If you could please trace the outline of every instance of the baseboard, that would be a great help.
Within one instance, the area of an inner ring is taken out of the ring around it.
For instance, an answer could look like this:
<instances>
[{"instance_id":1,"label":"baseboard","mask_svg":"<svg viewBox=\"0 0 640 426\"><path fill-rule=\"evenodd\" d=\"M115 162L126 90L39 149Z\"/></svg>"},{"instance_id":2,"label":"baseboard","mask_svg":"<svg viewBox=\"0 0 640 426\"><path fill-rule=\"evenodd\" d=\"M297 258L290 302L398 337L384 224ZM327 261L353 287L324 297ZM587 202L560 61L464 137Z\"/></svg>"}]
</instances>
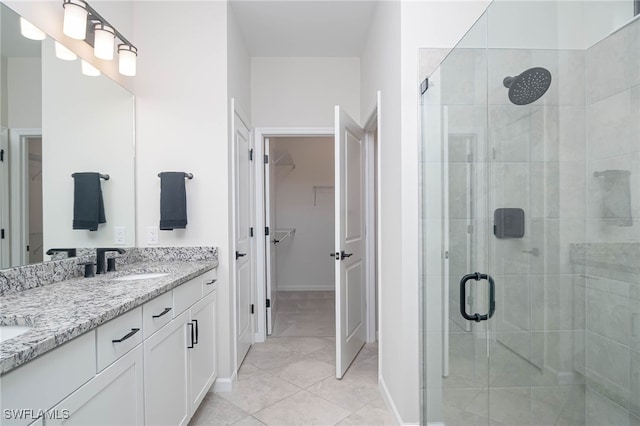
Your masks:
<instances>
[{"instance_id":1,"label":"baseboard","mask_svg":"<svg viewBox=\"0 0 640 426\"><path fill-rule=\"evenodd\" d=\"M217 378L210 390L214 392L231 392L233 387L233 383L238 379L235 372L231 378Z\"/></svg>"},{"instance_id":2,"label":"baseboard","mask_svg":"<svg viewBox=\"0 0 640 426\"><path fill-rule=\"evenodd\" d=\"M391 413L395 420L398 425L407 425L405 426L414 425L420 425L417 423L408 423L404 422L396 406L391 397L383 377L379 375L378 378L379 388L382 395L383 400L385 404ZM435 426L439 424L433 424Z\"/></svg>"},{"instance_id":3,"label":"baseboard","mask_svg":"<svg viewBox=\"0 0 640 426\"><path fill-rule=\"evenodd\" d=\"M307 286L301 285L299 286L288 286L284 287L282 286L278 286L277 292L301 291L334 291L336 287L332 286L321 286L313 285Z\"/></svg>"}]
</instances>

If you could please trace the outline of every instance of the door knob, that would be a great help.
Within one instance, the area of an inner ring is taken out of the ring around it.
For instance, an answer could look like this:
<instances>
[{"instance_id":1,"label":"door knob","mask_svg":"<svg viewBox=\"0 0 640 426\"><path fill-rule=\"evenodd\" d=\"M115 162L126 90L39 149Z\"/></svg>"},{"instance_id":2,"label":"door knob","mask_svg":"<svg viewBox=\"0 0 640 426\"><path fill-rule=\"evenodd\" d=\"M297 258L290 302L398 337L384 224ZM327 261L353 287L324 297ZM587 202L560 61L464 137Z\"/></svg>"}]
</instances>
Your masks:
<instances>
[{"instance_id":1,"label":"door knob","mask_svg":"<svg viewBox=\"0 0 640 426\"><path fill-rule=\"evenodd\" d=\"M241 257L243 257L247 255L247 253L241 253L237 251L236 250L235 257L236 255L236 260Z\"/></svg>"},{"instance_id":2,"label":"door knob","mask_svg":"<svg viewBox=\"0 0 640 426\"><path fill-rule=\"evenodd\" d=\"M342 260L346 258L350 257L354 254L352 253L346 253L343 249L340 254L340 260Z\"/></svg>"}]
</instances>

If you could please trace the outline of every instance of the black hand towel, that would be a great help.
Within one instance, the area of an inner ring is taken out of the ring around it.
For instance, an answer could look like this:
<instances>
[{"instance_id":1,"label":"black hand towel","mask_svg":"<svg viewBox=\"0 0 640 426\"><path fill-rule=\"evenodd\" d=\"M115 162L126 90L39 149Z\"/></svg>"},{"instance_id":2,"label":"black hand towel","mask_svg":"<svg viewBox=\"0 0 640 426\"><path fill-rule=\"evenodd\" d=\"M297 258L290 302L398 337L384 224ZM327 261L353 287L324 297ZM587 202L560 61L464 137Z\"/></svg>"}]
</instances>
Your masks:
<instances>
[{"instance_id":1,"label":"black hand towel","mask_svg":"<svg viewBox=\"0 0 640 426\"><path fill-rule=\"evenodd\" d=\"M185 177L184 172L160 172L161 185L160 206L160 230L172 230L176 228L186 228L187 222L187 207L186 200Z\"/></svg>"},{"instance_id":2,"label":"black hand towel","mask_svg":"<svg viewBox=\"0 0 640 426\"><path fill-rule=\"evenodd\" d=\"M99 173L88 172L86 173L73 173L74 183L74 206L73 229L80 229L94 231L98 230L98 224L106 222L103 199L100 182L100 177Z\"/></svg>"}]
</instances>

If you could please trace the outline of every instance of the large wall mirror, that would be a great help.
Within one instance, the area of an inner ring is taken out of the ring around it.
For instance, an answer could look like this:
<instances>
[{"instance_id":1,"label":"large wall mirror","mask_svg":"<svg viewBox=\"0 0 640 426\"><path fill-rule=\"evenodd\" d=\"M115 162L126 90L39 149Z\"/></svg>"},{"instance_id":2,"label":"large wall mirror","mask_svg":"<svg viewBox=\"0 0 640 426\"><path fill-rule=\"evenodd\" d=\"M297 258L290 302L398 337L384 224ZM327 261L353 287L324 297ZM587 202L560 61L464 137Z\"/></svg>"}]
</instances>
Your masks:
<instances>
[{"instance_id":1,"label":"large wall mirror","mask_svg":"<svg viewBox=\"0 0 640 426\"><path fill-rule=\"evenodd\" d=\"M104 75L90 76L81 73L81 59L60 59L57 42L48 37L40 41L28 39L21 34L20 17L4 4L0 4L0 230L0 269L50 260L47 250L54 248L85 248L119 246L126 247L135 246L135 194L134 95ZM78 172L95 172L110 176L108 180L100 179L106 222L99 225L96 231L73 229L74 209L74 180L71 175Z\"/></svg>"}]
</instances>

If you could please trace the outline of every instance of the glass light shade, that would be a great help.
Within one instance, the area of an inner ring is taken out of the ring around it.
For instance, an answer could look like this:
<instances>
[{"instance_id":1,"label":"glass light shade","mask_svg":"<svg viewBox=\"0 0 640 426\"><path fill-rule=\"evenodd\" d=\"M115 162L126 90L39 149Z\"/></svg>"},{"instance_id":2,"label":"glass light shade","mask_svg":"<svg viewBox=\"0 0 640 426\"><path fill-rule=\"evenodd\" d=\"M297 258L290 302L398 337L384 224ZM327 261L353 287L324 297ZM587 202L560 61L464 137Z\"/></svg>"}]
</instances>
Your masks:
<instances>
[{"instance_id":1,"label":"glass light shade","mask_svg":"<svg viewBox=\"0 0 640 426\"><path fill-rule=\"evenodd\" d=\"M56 57L62 60L71 61L75 60L77 57L77 55L63 45L56 41L55 44L55 51Z\"/></svg>"},{"instance_id":2,"label":"glass light shade","mask_svg":"<svg viewBox=\"0 0 640 426\"><path fill-rule=\"evenodd\" d=\"M26 38L33 40L41 40L45 39L46 35L45 33L36 27L28 21L22 17L20 17L20 24L21 34Z\"/></svg>"},{"instance_id":3,"label":"glass light shade","mask_svg":"<svg viewBox=\"0 0 640 426\"><path fill-rule=\"evenodd\" d=\"M118 45L119 63L119 70L120 74L127 76L136 76L137 67L136 69L137 62L137 50L135 47L124 44Z\"/></svg>"},{"instance_id":4,"label":"glass light shade","mask_svg":"<svg viewBox=\"0 0 640 426\"><path fill-rule=\"evenodd\" d=\"M94 28L95 32L94 45L94 56L101 59L112 60L114 55L115 30L111 27L102 23L97 23Z\"/></svg>"},{"instance_id":5,"label":"glass light shade","mask_svg":"<svg viewBox=\"0 0 640 426\"><path fill-rule=\"evenodd\" d=\"M68 36L75 39L82 40L86 39L86 31L88 11L85 2L81 0L65 0L64 6L64 10L63 33Z\"/></svg>"},{"instance_id":6,"label":"glass light shade","mask_svg":"<svg viewBox=\"0 0 640 426\"><path fill-rule=\"evenodd\" d=\"M101 74L99 70L90 64L83 60L81 60L81 64L82 72L84 75L91 76L98 76Z\"/></svg>"}]
</instances>

